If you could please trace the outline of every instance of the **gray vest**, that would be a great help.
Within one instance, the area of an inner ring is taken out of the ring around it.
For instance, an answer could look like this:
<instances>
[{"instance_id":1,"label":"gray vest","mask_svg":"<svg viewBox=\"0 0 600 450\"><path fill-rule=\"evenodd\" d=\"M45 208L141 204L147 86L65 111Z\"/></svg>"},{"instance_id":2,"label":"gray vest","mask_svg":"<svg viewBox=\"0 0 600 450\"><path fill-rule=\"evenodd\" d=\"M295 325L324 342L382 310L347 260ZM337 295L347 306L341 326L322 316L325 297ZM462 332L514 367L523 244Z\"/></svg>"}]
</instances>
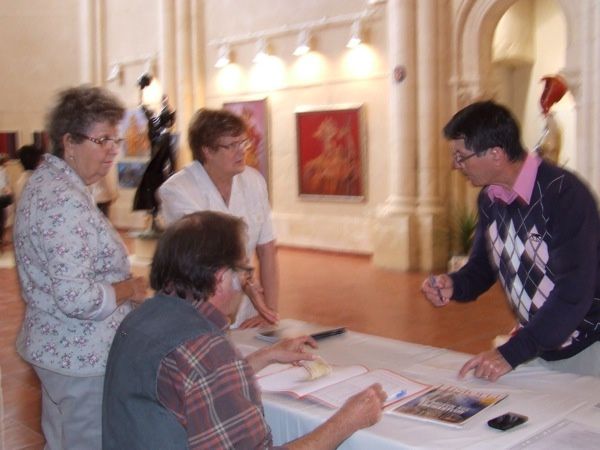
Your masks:
<instances>
[{"instance_id":1,"label":"gray vest","mask_svg":"<svg viewBox=\"0 0 600 450\"><path fill-rule=\"evenodd\" d=\"M161 405L157 398L157 379L159 366L162 359L181 344L207 332L223 334L217 327L202 316L198 312L188 301L177 298L158 294L130 313L123 321L118 329L109 354L105 376L103 406L103 450L110 450L172 450L187 449L187 433L173 414Z\"/></svg>"}]
</instances>

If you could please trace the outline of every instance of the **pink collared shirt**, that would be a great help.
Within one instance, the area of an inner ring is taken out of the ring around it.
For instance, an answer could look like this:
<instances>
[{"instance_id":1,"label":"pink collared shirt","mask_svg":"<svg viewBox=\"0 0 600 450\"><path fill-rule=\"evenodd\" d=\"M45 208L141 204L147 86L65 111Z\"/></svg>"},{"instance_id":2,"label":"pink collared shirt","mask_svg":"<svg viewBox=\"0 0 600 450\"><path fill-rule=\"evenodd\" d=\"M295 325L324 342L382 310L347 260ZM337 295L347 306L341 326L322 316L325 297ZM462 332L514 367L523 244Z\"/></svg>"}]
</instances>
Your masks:
<instances>
[{"instance_id":1,"label":"pink collared shirt","mask_svg":"<svg viewBox=\"0 0 600 450\"><path fill-rule=\"evenodd\" d=\"M491 201L499 200L507 204L511 204L516 198L520 198L526 205L530 203L538 168L542 161L540 157L536 155L528 154L519 174L511 190L501 185L490 185L487 189L487 193Z\"/></svg>"}]
</instances>

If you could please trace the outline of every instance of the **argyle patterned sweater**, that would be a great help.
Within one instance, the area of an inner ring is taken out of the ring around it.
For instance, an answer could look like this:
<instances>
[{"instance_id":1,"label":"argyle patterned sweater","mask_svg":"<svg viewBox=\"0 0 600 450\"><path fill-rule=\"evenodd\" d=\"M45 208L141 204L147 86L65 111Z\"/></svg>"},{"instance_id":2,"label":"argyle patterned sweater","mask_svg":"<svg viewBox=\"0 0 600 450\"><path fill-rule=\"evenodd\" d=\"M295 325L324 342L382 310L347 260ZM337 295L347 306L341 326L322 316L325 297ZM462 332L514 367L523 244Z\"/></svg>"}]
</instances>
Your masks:
<instances>
[{"instance_id":1,"label":"argyle patterned sweater","mask_svg":"<svg viewBox=\"0 0 600 450\"><path fill-rule=\"evenodd\" d=\"M547 360L556 360L571 357L600 339L600 221L595 200L586 186L572 173L543 161L538 170L529 206L519 199L508 205L498 200L491 201L484 187L480 193L478 203L479 221L469 261L462 269L450 275L454 283L453 299L459 301L473 301L499 280L520 323L510 340L498 349L512 368L537 356Z\"/></svg>"}]
</instances>

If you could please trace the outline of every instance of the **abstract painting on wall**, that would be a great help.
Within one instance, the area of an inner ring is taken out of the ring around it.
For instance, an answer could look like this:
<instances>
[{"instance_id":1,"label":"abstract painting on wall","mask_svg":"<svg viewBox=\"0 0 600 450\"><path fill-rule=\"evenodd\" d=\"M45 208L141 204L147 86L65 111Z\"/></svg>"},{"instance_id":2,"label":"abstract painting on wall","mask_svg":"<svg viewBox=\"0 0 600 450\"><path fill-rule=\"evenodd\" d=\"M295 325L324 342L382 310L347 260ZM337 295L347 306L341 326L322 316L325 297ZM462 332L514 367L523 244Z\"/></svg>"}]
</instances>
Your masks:
<instances>
[{"instance_id":1,"label":"abstract painting on wall","mask_svg":"<svg viewBox=\"0 0 600 450\"><path fill-rule=\"evenodd\" d=\"M304 107L296 110L296 127L297 139L299 195L303 197L312 197L339 200L362 201L365 197L365 136L361 105L340 105L328 107Z\"/></svg>"},{"instance_id":2,"label":"abstract painting on wall","mask_svg":"<svg viewBox=\"0 0 600 450\"><path fill-rule=\"evenodd\" d=\"M228 102L223 104L224 108L240 116L245 122L247 129L247 136L250 142L250 148L246 151L245 160L246 165L254 168L260 172L266 180L267 186L270 186L270 172L268 136L268 121L267 98L255 100Z\"/></svg>"}]
</instances>

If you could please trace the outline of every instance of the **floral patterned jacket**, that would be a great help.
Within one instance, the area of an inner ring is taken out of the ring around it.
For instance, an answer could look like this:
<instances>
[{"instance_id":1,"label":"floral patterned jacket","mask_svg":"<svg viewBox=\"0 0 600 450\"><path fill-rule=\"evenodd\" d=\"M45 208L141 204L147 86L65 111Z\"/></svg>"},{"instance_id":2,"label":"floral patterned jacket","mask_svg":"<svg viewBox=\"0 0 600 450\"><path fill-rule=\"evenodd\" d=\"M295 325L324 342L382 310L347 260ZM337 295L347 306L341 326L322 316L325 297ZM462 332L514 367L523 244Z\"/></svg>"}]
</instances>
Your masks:
<instances>
[{"instance_id":1,"label":"floral patterned jacket","mask_svg":"<svg viewBox=\"0 0 600 450\"><path fill-rule=\"evenodd\" d=\"M117 232L97 208L89 190L78 175L62 159L47 154L28 182L18 203L14 231L14 246L22 296L27 305L25 316L17 342L17 350L24 359L34 365L69 376L99 376L104 374L105 364L115 331L132 307L128 301L117 308L111 284L130 277L130 269L127 251Z\"/></svg>"}]
</instances>

